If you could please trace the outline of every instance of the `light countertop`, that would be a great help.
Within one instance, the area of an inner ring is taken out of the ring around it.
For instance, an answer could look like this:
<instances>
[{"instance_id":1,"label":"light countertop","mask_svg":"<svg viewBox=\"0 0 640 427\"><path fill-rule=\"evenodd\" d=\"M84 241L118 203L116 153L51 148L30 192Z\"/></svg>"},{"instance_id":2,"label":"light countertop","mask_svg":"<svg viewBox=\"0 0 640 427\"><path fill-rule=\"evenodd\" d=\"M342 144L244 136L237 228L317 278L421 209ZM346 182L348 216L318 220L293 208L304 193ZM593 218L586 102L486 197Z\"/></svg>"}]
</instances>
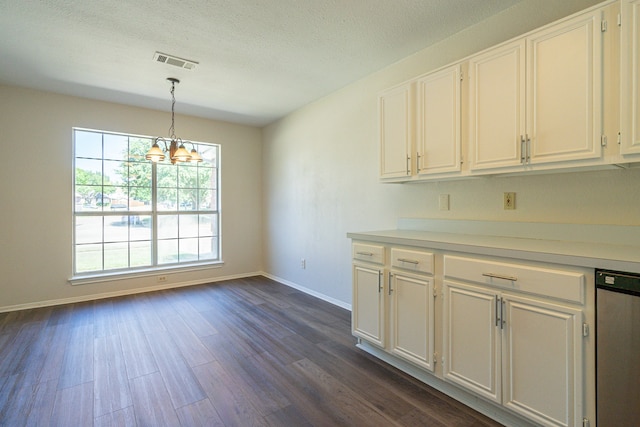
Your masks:
<instances>
[{"instance_id":1,"label":"light countertop","mask_svg":"<svg viewBox=\"0 0 640 427\"><path fill-rule=\"evenodd\" d=\"M399 221L399 229L364 232L351 232L346 236L354 240L427 248L437 250L468 253L593 268L597 268L640 273L640 227L529 223L503 223L482 221L428 220L404 219Z\"/></svg>"}]
</instances>

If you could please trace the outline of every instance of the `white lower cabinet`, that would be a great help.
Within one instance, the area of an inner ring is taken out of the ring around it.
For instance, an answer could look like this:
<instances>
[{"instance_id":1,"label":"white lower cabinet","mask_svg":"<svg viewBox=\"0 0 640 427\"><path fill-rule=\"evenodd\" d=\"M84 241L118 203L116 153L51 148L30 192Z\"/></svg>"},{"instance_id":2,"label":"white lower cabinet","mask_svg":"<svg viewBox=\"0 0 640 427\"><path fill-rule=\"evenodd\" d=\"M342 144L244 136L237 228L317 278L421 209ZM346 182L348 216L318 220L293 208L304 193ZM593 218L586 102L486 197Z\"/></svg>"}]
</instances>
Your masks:
<instances>
[{"instance_id":1,"label":"white lower cabinet","mask_svg":"<svg viewBox=\"0 0 640 427\"><path fill-rule=\"evenodd\" d=\"M430 371L434 370L433 356L434 340L434 304L433 279L409 274L393 269L390 274L390 284L389 291L391 307L390 314L391 337L389 349L392 353Z\"/></svg>"},{"instance_id":2,"label":"white lower cabinet","mask_svg":"<svg viewBox=\"0 0 640 427\"><path fill-rule=\"evenodd\" d=\"M353 269L352 278L353 282L352 291L352 334L381 347L385 347L385 331L386 301L383 291L385 287L384 276L385 248L381 245L361 243L353 243L352 248Z\"/></svg>"},{"instance_id":3,"label":"white lower cabinet","mask_svg":"<svg viewBox=\"0 0 640 427\"><path fill-rule=\"evenodd\" d=\"M541 425L560 426L582 425L582 412L583 394L582 373L583 359L582 314L581 310L562 305L550 304L536 299L504 294L503 298L503 345L502 352L503 374L503 404L510 409L535 421Z\"/></svg>"},{"instance_id":4,"label":"white lower cabinet","mask_svg":"<svg viewBox=\"0 0 640 427\"><path fill-rule=\"evenodd\" d=\"M594 373L594 344L588 326L594 322L594 306L593 269L451 252L355 241L353 245L353 278L352 333L361 340L361 346L398 367L410 366L466 396L477 395L492 408L500 407L507 423L527 422L541 426L583 426L583 419L594 419Z\"/></svg>"},{"instance_id":5,"label":"white lower cabinet","mask_svg":"<svg viewBox=\"0 0 640 427\"><path fill-rule=\"evenodd\" d=\"M497 300L495 292L477 287L445 282L443 289L446 302L444 310L444 375L446 379L470 390L492 401L501 403L502 399L500 382L501 360L500 356L501 348L501 336L499 326L497 326Z\"/></svg>"},{"instance_id":6,"label":"white lower cabinet","mask_svg":"<svg viewBox=\"0 0 640 427\"><path fill-rule=\"evenodd\" d=\"M353 335L417 366L428 371L433 371L434 331L434 281L431 275L433 270L433 254L425 251L406 250L401 248L391 248L390 252L384 249L376 251L374 245L370 246L356 243L354 247L352 319L352 331ZM383 265L373 262L362 262L362 256L371 253L390 254L390 259Z\"/></svg>"},{"instance_id":7,"label":"white lower cabinet","mask_svg":"<svg viewBox=\"0 0 640 427\"><path fill-rule=\"evenodd\" d=\"M445 277L443 287L444 306L443 311L443 375L445 379L498 404L543 426L571 426L582 425L583 413L583 355L584 351L582 302L585 284L584 277L580 272L559 270L458 257L445 257ZM535 292L538 280L545 286L553 285L552 294L530 295L521 291Z\"/></svg>"},{"instance_id":8,"label":"white lower cabinet","mask_svg":"<svg viewBox=\"0 0 640 427\"><path fill-rule=\"evenodd\" d=\"M353 295L352 328L353 334L381 347L385 347L385 299L383 291L383 270L375 267L354 264L353 269Z\"/></svg>"}]
</instances>

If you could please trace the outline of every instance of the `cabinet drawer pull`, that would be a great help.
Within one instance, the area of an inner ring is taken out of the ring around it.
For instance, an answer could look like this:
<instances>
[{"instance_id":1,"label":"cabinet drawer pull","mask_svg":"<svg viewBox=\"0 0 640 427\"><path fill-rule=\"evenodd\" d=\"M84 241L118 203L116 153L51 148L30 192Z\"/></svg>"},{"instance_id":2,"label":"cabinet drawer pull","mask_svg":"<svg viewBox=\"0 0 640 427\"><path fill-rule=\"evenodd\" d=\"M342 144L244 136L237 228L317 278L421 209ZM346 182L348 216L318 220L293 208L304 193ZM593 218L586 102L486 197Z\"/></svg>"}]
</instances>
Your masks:
<instances>
[{"instance_id":1,"label":"cabinet drawer pull","mask_svg":"<svg viewBox=\"0 0 640 427\"><path fill-rule=\"evenodd\" d=\"M374 254L370 252L358 252L355 254L359 255L368 256L373 256Z\"/></svg>"},{"instance_id":2,"label":"cabinet drawer pull","mask_svg":"<svg viewBox=\"0 0 640 427\"><path fill-rule=\"evenodd\" d=\"M419 265L419 261L417 260L408 259L404 258L398 258L397 260L401 262L413 264L417 265L418 263Z\"/></svg>"},{"instance_id":3,"label":"cabinet drawer pull","mask_svg":"<svg viewBox=\"0 0 640 427\"><path fill-rule=\"evenodd\" d=\"M511 276L502 275L498 274L490 273L482 273L482 276L493 278L501 279L510 281L514 281L514 282L518 280L517 277Z\"/></svg>"}]
</instances>

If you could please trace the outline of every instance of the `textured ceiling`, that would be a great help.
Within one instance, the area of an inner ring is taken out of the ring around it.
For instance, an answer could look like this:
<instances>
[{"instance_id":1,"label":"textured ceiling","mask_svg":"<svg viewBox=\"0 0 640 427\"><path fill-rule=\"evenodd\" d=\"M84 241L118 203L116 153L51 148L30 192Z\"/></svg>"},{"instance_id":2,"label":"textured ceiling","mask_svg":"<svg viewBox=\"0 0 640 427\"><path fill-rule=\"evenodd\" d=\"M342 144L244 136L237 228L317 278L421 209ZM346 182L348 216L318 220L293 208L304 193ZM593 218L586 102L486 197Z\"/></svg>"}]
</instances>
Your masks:
<instances>
[{"instance_id":1,"label":"textured ceiling","mask_svg":"<svg viewBox=\"0 0 640 427\"><path fill-rule=\"evenodd\" d=\"M305 105L509 7L522 0L171 0L0 0L0 83L162 110L170 108L168 76L182 80L176 89L176 112L258 126L267 124ZM156 51L200 62L195 70L189 71L152 61Z\"/></svg>"}]
</instances>

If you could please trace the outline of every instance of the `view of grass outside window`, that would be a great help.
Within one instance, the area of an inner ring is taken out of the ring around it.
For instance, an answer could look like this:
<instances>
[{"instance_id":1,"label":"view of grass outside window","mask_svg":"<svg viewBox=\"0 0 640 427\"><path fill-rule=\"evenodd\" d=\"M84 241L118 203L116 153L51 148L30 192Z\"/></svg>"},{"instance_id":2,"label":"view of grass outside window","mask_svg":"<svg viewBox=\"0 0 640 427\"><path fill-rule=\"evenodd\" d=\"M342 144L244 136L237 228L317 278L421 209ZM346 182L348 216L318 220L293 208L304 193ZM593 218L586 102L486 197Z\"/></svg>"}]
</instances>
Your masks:
<instances>
[{"instance_id":1,"label":"view of grass outside window","mask_svg":"<svg viewBox=\"0 0 640 427\"><path fill-rule=\"evenodd\" d=\"M74 275L122 272L184 264L220 261L219 238L219 145L194 142L194 146L204 162L171 164L168 156L163 162L153 163L145 159L145 154L153 143L153 138L127 135L80 129L74 129Z\"/></svg>"}]
</instances>

